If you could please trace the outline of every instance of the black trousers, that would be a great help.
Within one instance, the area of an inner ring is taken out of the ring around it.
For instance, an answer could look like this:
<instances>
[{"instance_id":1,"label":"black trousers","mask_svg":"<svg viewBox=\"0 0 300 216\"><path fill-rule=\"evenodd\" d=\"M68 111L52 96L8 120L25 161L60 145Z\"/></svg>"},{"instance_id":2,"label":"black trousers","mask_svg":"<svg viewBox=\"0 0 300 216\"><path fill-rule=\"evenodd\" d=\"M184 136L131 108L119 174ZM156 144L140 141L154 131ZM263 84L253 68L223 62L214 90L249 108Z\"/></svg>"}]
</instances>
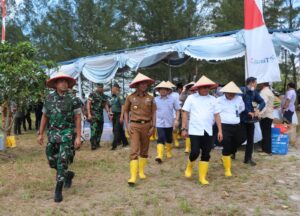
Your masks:
<instances>
[{"instance_id":1,"label":"black trousers","mask_svg":"<svg viewBox=\"0 0 300 216\"><path fill-rule=\"evenodd\" d=\"M264 118L260 121L260 125L262 133L262 151L268 153L272 153L272 144L271 133L272 119L268 118Z\"/></svg>"},{"instance_id":2,"label":"black trousers","mask_svg":"<svg viewBox=\"0 0 300 216\"><path fill-rule=\"evenodd\" d=\"M42 113L35 113L36 120L35 123L35 129L38 130L39 130L42 116Z\"/></svg>"},{"instance_id":3,"label":"black trousers","mask_svg":"<svg viewBox=\"0 0 300 216\"><path fill-rule=\"evenodd\" d=\"M254 123L242 123L241 126L241 133L246 133L246 138L247 142L246 146L245 153L244 161L246 162L253 159L252 158L252 157L254 145Z\"/></svg>"},{"instance_id":4,"label":"black trousers","mask_svg":"<svg viewBox=\"0 0 300 216\"><path fill-rule=\"evenodd\" d=\"M191 142L191 151L189 157L190 161L195 161L198 157L200 154L200 150L201 152L201 161L209 161L210 157L210 153L213 145L213 136L209 136L207 132L205 132L204 135L205 136L189 135Z\"/></svg>"},{"instance_id":5,"label":"black trousers","mask_svg":"<svg viewBox=\"0 0 300 216\"><path fill-rule=\"evenodd\" d=\"M112 122L113 120L113 129L114 139L112 144L112 148L116 148L122 141L124 147L128 145L128 141L125 135L125 130L124 132L123 124L120 123L120 117L121 113L113 113L113 117Z\"/></svg>"},{"instance_id":6,"label":"black trousers","mask_svg":"<svg viewBox=\"0 0 300 216\"><path fill-rule=\"evenodd\" d=\"M225 156L230 156L230 155L235 153L236 150L240 144L241 140L240 131L240 124L222 124L223 138L222 142L221 143L223 147L222 154Z\"/></svg>"},{"instance_id":7,"label":"black trousers","mask_svg":"<svg viewBox=\"0 0 300 216\"><path fill-rule=\"evenodd\" d=\"M171 128L162 128L158 127L157 129L158 137L157 144L163 144L167 143L171 144L172 143L173 135L172 137L173 130L172 126Z\"/></svg>"},{"instance_id":8,"label":"black trousers","mask_svg":"<svg viewBox=\"0 0 300 216\"><path fill-rule=\"evenodd\" d=\"M22 118L23 117L15 117L14 126L14 134L16 135L20 135L21 133Z\"/></svg>"}]
</instances>

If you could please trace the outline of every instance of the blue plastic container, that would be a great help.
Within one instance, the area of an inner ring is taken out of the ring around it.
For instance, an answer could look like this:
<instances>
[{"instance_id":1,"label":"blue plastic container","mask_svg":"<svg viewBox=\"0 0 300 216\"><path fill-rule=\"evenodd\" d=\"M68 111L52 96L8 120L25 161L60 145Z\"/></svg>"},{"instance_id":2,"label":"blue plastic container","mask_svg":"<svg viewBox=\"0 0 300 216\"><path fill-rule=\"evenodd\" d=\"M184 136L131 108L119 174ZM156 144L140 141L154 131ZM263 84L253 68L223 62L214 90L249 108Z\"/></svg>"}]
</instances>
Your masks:
<instances>
[{"instance_id":1,"label":"blue plastic container","mask_svg":"<svg viewBox=\"0 0 300 216\"><path fill-rule=\"evenodd\" d=\"M272 152L273 154L286 155L288 152L289 139L288 135L284 134L278 134L280 135L274 134L272 134Z\"/></svg>"},{"instance_id":2,"label":"blue plastic container","mask_svg":"<svg viewBox=\"0 0 300 216\"><path fill-rule=\"evenodd\" d=\"M0 151L4 150L4 144L3 135L0 135Z\"/></svg>"},{"instance_id":3,"label":"blue plastic container","mask_svg":"<svg viewBox=\"0 0 300 216\"><path fill-rule=\"evenodd\" d=\"M280 128L272 128L271 132L272 130L272 136L275 135L279 135L280 133Z\"/></svg>"}]
</instances>

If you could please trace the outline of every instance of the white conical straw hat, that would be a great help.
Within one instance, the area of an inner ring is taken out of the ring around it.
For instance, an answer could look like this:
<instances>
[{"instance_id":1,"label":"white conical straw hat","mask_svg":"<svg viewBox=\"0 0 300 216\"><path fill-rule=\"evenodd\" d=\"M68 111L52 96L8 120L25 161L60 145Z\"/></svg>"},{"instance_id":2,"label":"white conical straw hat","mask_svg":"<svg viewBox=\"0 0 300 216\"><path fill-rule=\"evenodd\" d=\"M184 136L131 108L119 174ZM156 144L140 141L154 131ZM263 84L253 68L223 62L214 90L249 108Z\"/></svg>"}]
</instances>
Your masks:
<instances>
[{"instance_id":1,"label":"white conical straw hat","mask_svg":"<svg viewBox=\"0 0 300 216\"><path fill-rule=\"evenodd\" d=\"M164 81L162 81L162 82L158 84L155 88L155 89L164 88L172 90L170 89L172 89L170 85L166 82Z\"/></svg>"},{"instance_id":2,"label":"white conical straw hat","mask_svg":"<svg viewBox=\"0 0 300 216\"><path fill-rule=\"evenodd\" d=\"M193 82L187 83L189 84L184 85L184 87L193 86L195 85L195 82L191 81Z\"/></svg>"},{"instance_id":3,"label":"white conical straw hat","mask_svg":"<svg viewBox=\"0 0 300 216\"><path fill-rule=\"evenodd\" d=\"M135 88L138 83L146 81L150 84L149 85L153 84L155 81L152 79L140 73L137 74L137 75L129 86L131 88Z\"/></svg>"},{"instance_id":4,"label":"white conical straw hat","mask_svg":"<svg viewBox=\"0 0 300 216\"><path fill-rule=\"evenodd\" d=\"M230 82L223 87L220 91L220 92L229 93L235 93L242 94L242 92L238 86L232 81Z\"/></svg>"},{"instance_id":5,"label":"white conical straw hat","mask_svg":"<svg viewBox=\"0 0 300 216\"><path fill-rule=\"evenodd\" d=\"M172 83L173 82L168 81L166 82L171 88L175 88L177 86Z\"/></svg>"},{"instance_id":6,"label":"white conical straw hat","mask_svg":"<svg viewBox=\"0 0 300 216\"><path fill-rule=\"evenodd\" d=\"M195 85L191 88L196 89L200 87L206 86L210 86L210 89L213 89L217 87L219 85L217 84L205 76L203 75L195 84Z\"/></svg>"},{"instance_id":7,"label":"white conical straw hat","mask_svg":"<svg viewBox=\"0 0 300 216\"><path fill-rule=\"evenodd\" d=\"M59 71L61 72L58 72L53 76L47 80L46 84L48 88L53 88L53 89L57 88L55 86L55 82L60 79L63 79L67 80L68 84L68 88L71 88L76 84L76 80L74 78L69 75L65 74L66 73Z\"/></svg>"}]
</instances>

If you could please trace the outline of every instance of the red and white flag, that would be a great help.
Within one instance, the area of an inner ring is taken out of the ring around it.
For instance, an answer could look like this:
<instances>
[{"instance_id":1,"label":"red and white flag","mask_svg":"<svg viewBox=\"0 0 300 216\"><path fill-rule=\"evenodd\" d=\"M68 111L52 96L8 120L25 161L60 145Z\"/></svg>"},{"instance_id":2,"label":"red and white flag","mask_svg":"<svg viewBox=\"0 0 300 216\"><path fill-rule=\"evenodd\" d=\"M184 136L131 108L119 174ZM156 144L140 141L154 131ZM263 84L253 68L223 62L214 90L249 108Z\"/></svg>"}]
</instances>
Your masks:
<instances>
[{"instance_id":1,"label":"red and white flag","mask_svg":"<svg viewBox=\"0 0 300 216\"><path fill-rule=\"evenodd\" d=\"M262 10L262 0L244 0L244 18L245 16L244 25L245 32L246 54L246 77L253 77L257 78L257 83L270 82L274 82L281 81L278 60L276 56L274 46L270 35L265 25Z\"/></svg>"}]
</instances>

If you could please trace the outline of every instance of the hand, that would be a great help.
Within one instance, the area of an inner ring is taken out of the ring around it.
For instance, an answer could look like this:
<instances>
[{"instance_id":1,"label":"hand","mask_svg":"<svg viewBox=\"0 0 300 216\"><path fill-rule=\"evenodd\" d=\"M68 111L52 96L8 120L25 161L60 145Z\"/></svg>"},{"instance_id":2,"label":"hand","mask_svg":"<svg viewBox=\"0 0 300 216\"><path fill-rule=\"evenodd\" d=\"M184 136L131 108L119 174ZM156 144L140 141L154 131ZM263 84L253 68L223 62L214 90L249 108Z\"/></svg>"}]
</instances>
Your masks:
<instances>
[{"instance_id":1,"label":"hand","mask_svg":"<svg viewBox=\"0 0 300 216\"><path fill-rule=\"evenodd\" d=\"M91 121L92 119L92 115L90 114L88 114L88 120Z\"/></svg>"},{"instance_id":2,"label":"hand","mask_svg":"<svg viewBox=\"0 0 300 216\"><path fill-rule=\"evenodd\" d=\"M37 143L41 145L43 145L44 141L44 136L41 134L40 134L37 139Z\"/></svg>"},{"instance_id":3,"label":"hand","mask_svg":"<svg viewBox=\"0 0 300 216\"><path fill-rule=\"evenodd\" d=\"M222 131L219 131L218 134L218 140L220 143L223 139L223 136Z\"/></svg>"},{"instance_id":4,"label":"hand","mask_svg":"<svg viewBox=\"0 0 300 216\"><path fill-rule=\"evenodd\" d=\"M185 130L184 129L181 133L181 135L184 139L188 138L188 132Z\"/></svg>"},{"instance_id":5,"label":"hand","mask_svg":"<svg viewBox=\"0 0 300 216\"><path fill-rule=\"evenodd\" d=\"M250 115L252 119L254 118L255 114L253 112L249 112L248 115Z\"/></svg>"},{"instance_id":6,"label":"hand","mask_svg":"<svg viewBox=\"0 0 300 216\"><path fill-rule=\"evenodd\" d=\"M156 128L152 126L149 131L148 134L149 138L150 137L154 134L154 130Z\"/></svg>"},{"instance_id":7,"label":"hand","mask_svg":"<svg viewBox=\"0 0 300 216\"><path fill-rule=\"evenodd\" d=\"M123 122L123 117L120 117L119 121L121 125L122 123L123 125L124 120Z\"/></svg>"},{"instance_id":8,"label":"hand","mask_svg":"<svg viewBox=\"0 0 300 216\"><path fill-rule=\"evenodd\" d=\"M80 149L81 143L81 137L76 137L75 141L74 145L75 143L75 149Z\"/></svg>"},{"instance_id":9,"label":"hand","mask_svg":"<svg viewBox=\"0 0 300 216\"><path fill-rule=\"evenodd\" d=\"M173 126L173 130L176 130L177 129L179 125L179 121L177 120L175 120Z\"/></svg>"},{"instance_id":10,"label":"hand","mask_svg":"<svg viewBox=\"0 0 300 216\"><path fill-rule=\"evenodd\" d=\"M259 117L260 113L259 110L256 110L254 113L255 118L256 117Z\"/></svg>"}]
</instances>

